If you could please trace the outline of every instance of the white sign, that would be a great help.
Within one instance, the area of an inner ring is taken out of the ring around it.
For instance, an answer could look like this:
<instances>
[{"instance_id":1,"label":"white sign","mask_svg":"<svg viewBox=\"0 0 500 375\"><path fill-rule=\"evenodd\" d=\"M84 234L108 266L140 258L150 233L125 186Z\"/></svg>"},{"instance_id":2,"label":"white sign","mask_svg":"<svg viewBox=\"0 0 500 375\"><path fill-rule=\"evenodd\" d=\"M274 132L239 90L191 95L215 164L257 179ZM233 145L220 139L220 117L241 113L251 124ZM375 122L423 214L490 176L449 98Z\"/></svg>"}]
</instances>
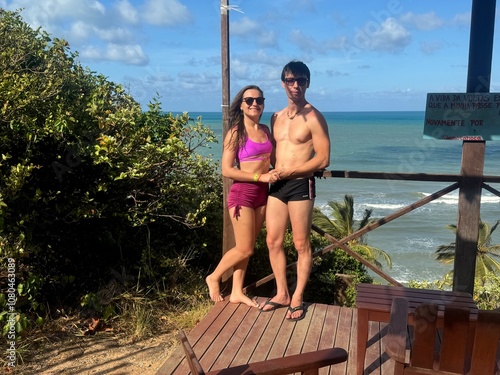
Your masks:
<instances>
[{"instance_id":1,"label":"white sign","mask_svg":"<svg viewBox=\"0 0 500 375\"><path fill-rule=\"evenodd\" d=\"M427 98L423 139L466 140L500 140L500 93L428 93Z\"/></svg>"}]
</instances>

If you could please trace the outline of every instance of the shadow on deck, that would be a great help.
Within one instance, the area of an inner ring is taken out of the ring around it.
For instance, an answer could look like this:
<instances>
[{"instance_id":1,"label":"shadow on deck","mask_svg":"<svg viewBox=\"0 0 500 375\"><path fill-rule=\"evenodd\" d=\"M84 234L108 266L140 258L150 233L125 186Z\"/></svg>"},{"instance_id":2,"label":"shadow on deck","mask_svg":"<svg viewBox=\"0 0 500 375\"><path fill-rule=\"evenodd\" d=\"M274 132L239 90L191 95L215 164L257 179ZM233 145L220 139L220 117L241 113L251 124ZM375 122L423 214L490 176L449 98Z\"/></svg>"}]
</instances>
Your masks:
<instances>
[{"instance_id":1,"label":"shadow on deck","mask_svg":"<svg viewBox=\"0 0 500 375\"><path fill-rule=\"evenodd\" d=\"M188 335L189 339L205 371L225 368L231 365L237 365L332 347L343 347L349 354L347 362L321 369L319 374L339 374L352 375L356 373L356 355L357 309L321 304L307 304L306 318L296 323L285 319L286 309L282 308L271 312L261 312L257 309L225 302L215 304L207 315ZM385 323L370 322L369 339L365 362L365 374L393 375L393 363L381 350L380 334L384 332ZM189 375L189 369L180 345L158 371L157 375ZM259 302L265 300L259 297Z\"/></svg>"}]
</instances>

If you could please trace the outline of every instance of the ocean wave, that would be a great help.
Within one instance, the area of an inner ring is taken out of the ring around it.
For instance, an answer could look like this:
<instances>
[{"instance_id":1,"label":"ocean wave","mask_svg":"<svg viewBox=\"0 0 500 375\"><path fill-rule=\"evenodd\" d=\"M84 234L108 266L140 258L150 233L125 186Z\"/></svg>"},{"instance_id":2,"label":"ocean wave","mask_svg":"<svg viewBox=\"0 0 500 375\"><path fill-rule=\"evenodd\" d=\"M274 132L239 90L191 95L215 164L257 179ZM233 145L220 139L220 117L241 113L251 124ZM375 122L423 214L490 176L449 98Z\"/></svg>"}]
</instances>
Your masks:
<instances>
[{"instance_id":1,"label":"ocean wave","mask_svg":"<svg viewBox=\"0 0 500 375\"><path fill-rule=\"evenodd\" d=\"M382 203L375 203L371 204L371 203L366 204L367 203L359 205L360 208L370 208L374 209L393 210L397 210L402 208L406 206L406 204Z\"/></svg>"},{"instance_id":2,"label":"ocean wave","mask_svg":"<svg viewBox=\"0 0 500 375\"><path fill-rule=\"evenodd\" d=\"M458 204L459 198L458 193L454 194L447 194L429 203L433 204L432 203L456 205ZM481 198L481 203L484 204L491 204L500 203L500 197L493 195L482 195ZM426 197L431 195L430 193L420 192L419 195Z\"/></svg>"},{"instance_id":3,"label":"ocean wave","mask_svg":"<svg viewBox=\"0 0 500 375\"><path fill-rule=\"evenodd\" d=\"M426 253L424 249L435 249L439 244L435 239L427 237L422 237L420 238L407 238L406 240L406 244L405 248L400 251L401 254L403 254L414 251L414 250L417 246L423 250L419 250L425 253Z\"/></svg>"}]
</instances>

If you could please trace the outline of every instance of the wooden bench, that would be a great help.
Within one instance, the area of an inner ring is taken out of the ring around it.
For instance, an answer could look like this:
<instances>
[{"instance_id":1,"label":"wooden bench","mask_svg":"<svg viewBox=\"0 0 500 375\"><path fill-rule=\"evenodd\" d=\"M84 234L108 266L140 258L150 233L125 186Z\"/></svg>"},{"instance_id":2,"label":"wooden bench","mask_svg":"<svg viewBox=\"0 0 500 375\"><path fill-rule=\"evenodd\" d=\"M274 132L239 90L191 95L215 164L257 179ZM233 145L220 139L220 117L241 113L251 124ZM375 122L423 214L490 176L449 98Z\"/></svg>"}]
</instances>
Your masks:
<instances>
[{"instance_id":1,"label":"wooden bench","mask_svg":"<svg viewBox=\"0 0 500 375\"><path fill-rule=\"evenodd\" d=\"M414 314L414 327L410 353L407 357L407 345L409 341L407 323L409 305L407 300L403 298L395 298L392 303L390 318L387 333L383 340L385 352L395 361L394 375L410 374L414 375L437 374L447 375L458 374L481 375L493 375L499 373L496 364L497 353L500 337L500 313L491 311L478 311L477 316L477 321L471 322L470 317L470 309L450 304L445 307L442 330L437 330L439 304L423 303L416 308Z\"/></svg>"},{"instance_id":2,"label":"wooden bench","mask_svg":"<svg viewBox=\"0 0 500 375\"><path fill-rule=\"evenodd\" d=\"M348 353L343 348L332 348L294 355L241 365L223 369L212 371L205 373L199 361L184 332L180 329L179 337L191 371L191 375L242 375L246 374L277 375L284 375L298 372L305 375L317 375L320 368L347 361Z\"/></svg>"},{"instance_id":3,"label":"wooden bench","mask_svg":"<svg viewBox=\"0 0 500 375\"><path fill-rule=\"evenodd\" d=\"M438 326L442 326L442 319L444 315L444 306L452 303L458 307L468 308L471 312L470 316L471 320L477 319L477 307L470 294L462 292L420 289L362 283L357 286L356 306L358 311L357 328L357 375L363 375L366 350L367 346L369 323L371 321L384 322L389 322L390 313L392 302L394 298L405 298L408 302L408 324L413 325L413 320L415 308L422 303L435 303L438 307Z\"/></svg>"}]
</instances>

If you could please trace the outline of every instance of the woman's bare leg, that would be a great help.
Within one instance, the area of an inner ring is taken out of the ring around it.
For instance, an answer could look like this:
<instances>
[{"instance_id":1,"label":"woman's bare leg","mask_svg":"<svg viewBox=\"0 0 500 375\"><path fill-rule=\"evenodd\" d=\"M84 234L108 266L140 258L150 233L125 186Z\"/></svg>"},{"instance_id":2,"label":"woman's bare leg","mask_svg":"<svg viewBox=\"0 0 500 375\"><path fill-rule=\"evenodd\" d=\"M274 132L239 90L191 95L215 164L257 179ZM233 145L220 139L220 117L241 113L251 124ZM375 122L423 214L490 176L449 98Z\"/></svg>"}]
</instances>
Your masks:
<instances>
[{"instance_id":1,"label":"woman's bare leg","mask_svg":"<svg viewBox=\"0 0 500 375\"><path fill-rule=\"evenodd\" d=\"M233 216L234 208L230 209L230 213L236 242L236 246L225 253L213 273L207 276L206 281L211 299L215 302L219 302L224 300L220 292L220 280L225 272L241 263L245 270L248 263L248 259L253 253L253 248L255 240L254 234L255 232L254 226L255 222L253 209L246 207L241 207L239 211L240 215L237 219ZM237 273L237 278L243 280L244 275ZM240 282L242 286L243 281Z\"/></svg>"},{"instance_id":2,"label":"woman's bare leg","mask_svg":"<svg viewBox=\"0 0 500 375\"><path fill-rule=\"evenodd\" d=\"M254 307L258 307L258 304L253 300L248 297L243 291L243 287L245 275L249 260L249 258L245 259L247 260L239 263L235 266L233 274L233 282L231 295L229 300L233 303L244 303L249 306ZM265 217L265 213L266 209L265 206L257 208L254 212L254 240L252 245L252 249L254 247L256 239L260 232L262 228Z\"/></svg>"}]
</instances>

